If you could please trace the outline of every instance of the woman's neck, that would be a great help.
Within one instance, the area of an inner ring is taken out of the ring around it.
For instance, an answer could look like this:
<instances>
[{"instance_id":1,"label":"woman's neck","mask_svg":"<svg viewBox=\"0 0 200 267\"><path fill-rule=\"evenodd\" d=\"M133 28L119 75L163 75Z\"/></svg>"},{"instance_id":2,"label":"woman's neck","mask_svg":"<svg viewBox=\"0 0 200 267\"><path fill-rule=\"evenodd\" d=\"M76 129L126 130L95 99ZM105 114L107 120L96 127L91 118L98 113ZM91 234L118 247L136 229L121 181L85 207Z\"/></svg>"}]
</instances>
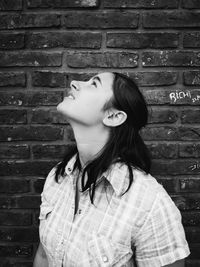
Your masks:
<instances>
[{"instance_id":1,"label":"woman's neck","mask_svg":"<svg viewBox=\"0 0 200 267\"><path fill-rule=\"evenodd\" d=\"M109 129L102 126L103 127L91 127L79 125L72 124L71 126L72 126L76 142L80 160L82 167L84 167L89 161L93 160L98 153L99 153L106 143L109 137Z\"/></svg>"}]
</instances>

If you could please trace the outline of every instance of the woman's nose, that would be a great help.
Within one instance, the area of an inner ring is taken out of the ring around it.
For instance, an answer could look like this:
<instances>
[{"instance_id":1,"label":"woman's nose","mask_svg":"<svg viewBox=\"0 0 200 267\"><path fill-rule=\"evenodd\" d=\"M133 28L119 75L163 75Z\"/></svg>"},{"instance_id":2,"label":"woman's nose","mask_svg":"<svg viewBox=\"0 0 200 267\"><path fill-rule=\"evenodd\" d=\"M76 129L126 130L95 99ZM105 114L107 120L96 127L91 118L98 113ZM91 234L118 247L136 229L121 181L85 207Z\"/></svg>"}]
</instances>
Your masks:
<instances>
[{"instance_id":1,"label":"woman's nose","mask_svg":"<svg viewBox=\"0 0 200 267\"><path fill-rule=\"evenodd\" d=\"M72 81L70 84L71 89L79 90L78 83L77 81Z\"/></svg>"}]
</instances>

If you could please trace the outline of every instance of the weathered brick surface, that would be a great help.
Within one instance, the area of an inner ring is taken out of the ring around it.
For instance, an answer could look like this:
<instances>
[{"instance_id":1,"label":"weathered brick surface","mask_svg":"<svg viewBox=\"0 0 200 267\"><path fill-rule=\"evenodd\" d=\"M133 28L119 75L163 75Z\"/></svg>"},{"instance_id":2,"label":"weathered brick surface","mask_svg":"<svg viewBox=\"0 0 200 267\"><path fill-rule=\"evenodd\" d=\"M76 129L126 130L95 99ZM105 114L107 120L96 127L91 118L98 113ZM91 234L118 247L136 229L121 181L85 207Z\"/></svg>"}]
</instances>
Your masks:
<instances>
[{"instance_id":1,"label":"weathered brick surface","mask_svg":"<svg viewBox=\"0 0 200 267\"><path fill-rule=\"evenodd\" d=\"M39 48L43 49L48 48L62 47L67 48L84 48L99 49L101 46L101 33L93 32L95 33L87 32L43 32L41 33L33 33L27 36L27 40L26 44L28 48L29 47L33 49L37 49Z\"/></svg>"},{"instance_id":2,"label":"weathered brick surface","mask_svg":"<svg viewBox=\"0 0 200 267\"><path fill-rule=\"evenodd\" d=\"M0 267L31 267L38 242L39 208L41 201L40 197L47 174L61 159L74 143L74 135L66 117L58 113L56 107L63 99L69 89L71 80L87 81L99 72L116 71L129 75L137 83L147 102L149 111L149 125L141 133L150 151L153 162L151 172L169 193L182 214L183 222L192 254L186 261L186 267L200 267L200 234L199 230L200 218L200 113L199 109L200 101L200 32L200 1L196 0L32 0L0 0L0 159Z\"/></svg>"},{"instance_id":3,"label":"weathered brick surface","mask_svg":"<svg viewBox=\"0 0 200 267\"><path fill-rule=\"evenodd\" d=\"M128 49L143 48L166 48L170 47L171 48L175 48L178 46L178 42L179 36L177 33L108 33L107 36L107 47L112 48L123 48Z\"/></svg>"}]
</instances>

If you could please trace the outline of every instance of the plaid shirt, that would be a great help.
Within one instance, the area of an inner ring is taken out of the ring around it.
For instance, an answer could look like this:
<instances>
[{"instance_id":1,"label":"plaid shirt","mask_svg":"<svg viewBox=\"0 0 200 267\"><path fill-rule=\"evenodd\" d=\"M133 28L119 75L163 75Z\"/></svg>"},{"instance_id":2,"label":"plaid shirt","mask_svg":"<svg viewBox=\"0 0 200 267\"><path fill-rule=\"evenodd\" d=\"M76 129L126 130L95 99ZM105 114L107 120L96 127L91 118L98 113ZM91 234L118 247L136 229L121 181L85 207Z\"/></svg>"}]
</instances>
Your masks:
<instances>
[{"instance_id":1,"label":"plaid shirt","mask_svg":"<svg viewBox=\"0 0 200 267\"><path fill-rule=\"evenodd\" d=\"M65 169L65 175L60 179L58 184L55 180L55 168L52 169L47 178L45 184L42 194L42 203L40 209L40 240L46 252L48 259L49 267L81 267L112 266L119 267L123 266L130 267L136 266L143 267L159 267L172 263L189 255L189 250L181 220L180 213L176 206L162 186L149 174L147 175L141 171L133 168L134 180L128 192L122 195L129 183L129 173L126 165L119 163L115 164L99 178L97 183L94 201L94 205L91 204L88 191L81 192L77 213L75 215L75 203L76 181L78 175L78 171L72 172L75 159L75 155L68 163Z\"/></svg>"}]
</instances>

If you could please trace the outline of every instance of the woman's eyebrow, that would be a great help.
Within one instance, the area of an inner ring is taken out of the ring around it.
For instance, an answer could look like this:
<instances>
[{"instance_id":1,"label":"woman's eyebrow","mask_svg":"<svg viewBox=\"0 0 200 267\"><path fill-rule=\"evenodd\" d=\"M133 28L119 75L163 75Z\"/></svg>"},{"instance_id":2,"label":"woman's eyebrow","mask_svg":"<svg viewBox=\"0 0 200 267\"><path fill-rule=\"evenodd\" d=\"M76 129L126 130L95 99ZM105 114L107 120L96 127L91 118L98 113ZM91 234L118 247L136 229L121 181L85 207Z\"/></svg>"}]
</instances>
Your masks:
<instances>
[{"instance_id":1,"label":"woman's eyebrow","mask_svg":"<svg viewBox=\"0 0 200 267\"><path fill-rule=\"evenodd\" d=\"M94 81L95 79L99 81L102 86L101 78L100 80L99 76L94 76L93 79Z\"/></svg>"}]
</instances>

